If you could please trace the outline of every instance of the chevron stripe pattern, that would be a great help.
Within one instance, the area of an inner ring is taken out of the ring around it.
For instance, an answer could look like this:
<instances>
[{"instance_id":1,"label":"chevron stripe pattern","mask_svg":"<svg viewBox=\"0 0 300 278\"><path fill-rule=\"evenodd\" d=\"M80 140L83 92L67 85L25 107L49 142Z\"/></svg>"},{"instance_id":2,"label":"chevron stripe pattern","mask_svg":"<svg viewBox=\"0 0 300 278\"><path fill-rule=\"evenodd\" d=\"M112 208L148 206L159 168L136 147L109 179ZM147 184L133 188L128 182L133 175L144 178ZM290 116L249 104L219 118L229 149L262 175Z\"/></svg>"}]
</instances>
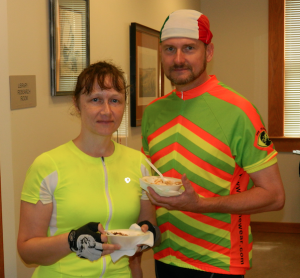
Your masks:
<instances>
[{"instance_id":1,"label":"chevron stripe pattern","mask_svg":"<svg viewBox=\"0 0 300 278\"><path fill-rule=\"evenodd\" d=\"M185 173L199 196L205 198L237 194L251 188L253 184L244 168L263 164L270 160L277 154L272 145L264 149L255 146L257 130L264 129L263 124L257 111L248 101L212 77L204 87L192 92L187 92L186 98L180 99L181 94L175 91L149 105L144 113L142 126L143 146L143 151L165 176L180 178ZM162 244L155 249L155 259L182 267L226 274L244 274L246 269L251 268L252 256L252 239L250 225L250 217L246 215L235 215L216 213L199 214L180 211L169 211L162 207L157 207L157 221L162 233ZM237 154L245 149L245 157L237 159ZM251 152L251 156L246 155Z\"/></svg>"}]
</instances>

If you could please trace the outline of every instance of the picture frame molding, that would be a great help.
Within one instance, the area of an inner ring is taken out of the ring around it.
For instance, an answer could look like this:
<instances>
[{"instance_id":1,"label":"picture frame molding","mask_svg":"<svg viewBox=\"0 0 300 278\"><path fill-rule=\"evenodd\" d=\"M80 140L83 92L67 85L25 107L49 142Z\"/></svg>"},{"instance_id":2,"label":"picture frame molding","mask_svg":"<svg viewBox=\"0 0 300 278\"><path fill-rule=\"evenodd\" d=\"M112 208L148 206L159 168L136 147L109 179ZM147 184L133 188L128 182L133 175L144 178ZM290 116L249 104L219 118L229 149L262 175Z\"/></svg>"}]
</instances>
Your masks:
<instances>
[{"instance_id":1,"label":"picture frame molding","mask_svg":"<svg viewBox=\"0 0 300 278\"><path fill-rule=\"evenodd\" d=\"M57 14L59 10L59 6L57 6L60 0L49 0L49 19L50 41L50 76L51 96L60 96L69 95L73 94L75 88L71 88L68 90L61 90L63 91L58 90L59 86L59 81L57 77L58 72L59 64L58 58L57 43L60 43L60 38L58 38L57 22L58 18L57 19ZM87 67L90 63L90 4L90 0L72 0L73 3L78 1L86 3L85 24L85 37L82 37L81 42L85 41L86 45L85 61L85 65L82 69ZM74 75L74 83L76 84L77 77L79 74Z\"/></svg>"},{"instance_id":2,"label":"picture frame molding","mask_svg":"<svg viewBox=\"0 0 300 278\"><path fill-rule=\"evenodd\" d=\"M142 115L144 110L149 103L140 105L139 103L139 94L140 94L138 85L140 78L138 67L138 46L146 47L137 43L137 33L152 36L157 40L157 49L149 48L157 51L157 86L158 84L157 92L157 96L154 98L160 97L164 95L164 73L162 68L160 55L159 51L160 37L160 32L154 29L145 26L135 22L132 22L130 26L130 109L130 121L131 127L141 126ZM156 43L153 39L153 45ZM152 55L155 52L151 52Z\"/></svg>"}]
</instances>

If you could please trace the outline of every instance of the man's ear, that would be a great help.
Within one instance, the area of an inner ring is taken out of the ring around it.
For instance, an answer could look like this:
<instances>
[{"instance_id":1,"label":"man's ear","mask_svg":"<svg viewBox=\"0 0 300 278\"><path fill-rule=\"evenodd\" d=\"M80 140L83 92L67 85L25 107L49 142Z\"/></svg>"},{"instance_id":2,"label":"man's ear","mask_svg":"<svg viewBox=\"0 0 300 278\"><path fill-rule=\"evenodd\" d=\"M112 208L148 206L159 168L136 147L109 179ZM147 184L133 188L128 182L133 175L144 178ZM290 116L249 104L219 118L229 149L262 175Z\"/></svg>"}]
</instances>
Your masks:
<instances>
[{"instance_id":1,"label":"man's ear","mask_svg":"<svg viewBox=\"0 0 300 278\"><path fill-rule=\"evenodd\" d=\"M212 60L214 52L214 45L213 43L209 43L207 46L206 51L206 58L207 62L210 62Z\"/></svg>"}]
</instances>

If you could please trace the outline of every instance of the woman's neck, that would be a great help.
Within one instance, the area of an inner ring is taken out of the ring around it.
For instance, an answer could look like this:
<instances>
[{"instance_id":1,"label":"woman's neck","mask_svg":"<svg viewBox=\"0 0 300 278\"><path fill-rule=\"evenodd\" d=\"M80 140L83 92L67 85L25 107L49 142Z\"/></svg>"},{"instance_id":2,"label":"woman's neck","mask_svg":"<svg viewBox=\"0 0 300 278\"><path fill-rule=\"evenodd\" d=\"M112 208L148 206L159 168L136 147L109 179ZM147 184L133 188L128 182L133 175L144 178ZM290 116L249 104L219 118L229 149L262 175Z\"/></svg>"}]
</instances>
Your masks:
<instances>
[{"instance_id":1,"label":"woman's neck","mask_svg":"<svg viewBox=\"0 0 300 278\"><path fill-rule=\"evenodd\" d=\"M111 137L104 137L96 136L95 138L87 137L83 136L85 135L80 134L78 137L73 140L74 144L83 152L93 157L107 157L113 154L114 150L114 144L111 139Z\"/></svg>"}]
</instances>

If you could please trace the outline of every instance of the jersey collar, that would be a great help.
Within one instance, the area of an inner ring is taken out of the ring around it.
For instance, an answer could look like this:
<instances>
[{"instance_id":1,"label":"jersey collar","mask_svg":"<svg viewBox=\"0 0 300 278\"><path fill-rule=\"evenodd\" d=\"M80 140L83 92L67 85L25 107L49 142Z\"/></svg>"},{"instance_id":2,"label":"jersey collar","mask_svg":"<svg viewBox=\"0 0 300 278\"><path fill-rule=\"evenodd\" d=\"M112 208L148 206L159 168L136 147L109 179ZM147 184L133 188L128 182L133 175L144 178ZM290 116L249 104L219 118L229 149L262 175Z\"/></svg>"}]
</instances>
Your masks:
<instances>
[{"instance_id":1,"label":"jersey collar","mask_svg":"<svg viewBox=\"0 0 300 278\"><path fill-rule=\"evenodd\" d=\"M186 91L177 91L175 88L175 92L178 97L184 100L186 100L194 98L199 96L208 91L210 91L211 88L214 87L217 82L218 82L215 75L210 75L210 76L209 80L208 80L202 84L190 90Z\"/></svg>"}]
</instances>

